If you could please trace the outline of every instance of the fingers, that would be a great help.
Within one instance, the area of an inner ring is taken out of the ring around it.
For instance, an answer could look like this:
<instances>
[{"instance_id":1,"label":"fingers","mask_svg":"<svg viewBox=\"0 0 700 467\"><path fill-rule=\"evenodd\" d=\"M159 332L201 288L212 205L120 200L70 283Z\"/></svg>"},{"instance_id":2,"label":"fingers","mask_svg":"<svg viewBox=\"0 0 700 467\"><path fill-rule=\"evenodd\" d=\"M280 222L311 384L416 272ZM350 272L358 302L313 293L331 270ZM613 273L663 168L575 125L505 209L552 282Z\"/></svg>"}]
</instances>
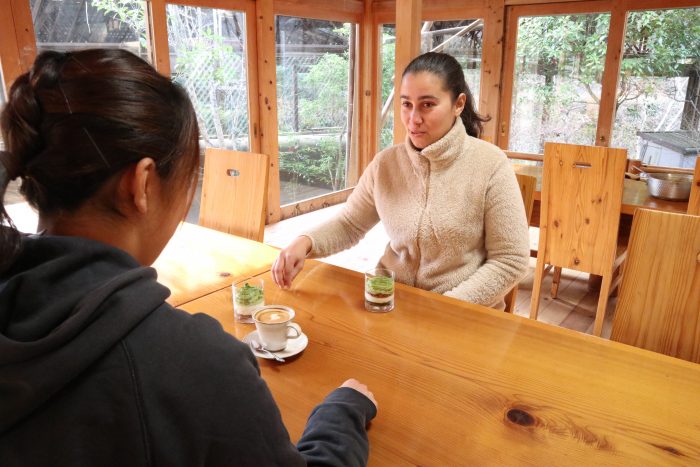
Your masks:
<instances>
[{"instance_id":1,"label":"fingers","mask_svg":"<svg viewBox=\"0 0 700 467\"><path fill-rule=\"evenodd\" d=\"M274 282L280 287L284 287L283 273L284 267L284 259L282 251L279 256L275 260L272 267L271 271Z\"/></svg>"},{"instance_id":2,"label":"fingers","mask_svg":"<svg viewBox=\"0 0 700 467\"><path fill-rule=\"evenodd\" d=\"M340 387L345 387L353 389L359 392L365 396L374 404L376 408L378 408L378 404L373 394L366 385L353 378L351 378L344 382Z\"/></svg>"},{"instance_id":3,"label":"fingers","mask_svg":"<svg viewBox=\"0 0 700 467\"><path fill-rule=\"evenodd\" d=\"M293 281L296 276L303 267L305 258L311 247L311 242L309 238L305 236L300 236L289 245L281 251L278 257L275 261L271 270L274 282L280 287L285 289L291 287Z\"/></svg>"}]
</instances>

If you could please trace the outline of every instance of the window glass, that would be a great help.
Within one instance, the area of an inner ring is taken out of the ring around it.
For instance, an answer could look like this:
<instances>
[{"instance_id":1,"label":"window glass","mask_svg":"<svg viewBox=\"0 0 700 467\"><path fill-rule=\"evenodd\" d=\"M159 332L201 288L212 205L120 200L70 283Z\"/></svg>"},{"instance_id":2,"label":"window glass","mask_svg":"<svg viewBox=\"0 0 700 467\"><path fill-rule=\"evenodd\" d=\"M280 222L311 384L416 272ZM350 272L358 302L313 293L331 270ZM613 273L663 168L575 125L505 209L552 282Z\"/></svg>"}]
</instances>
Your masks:
<instances>
[{"instance_id":1,"label":"window glass","mask_svg":"<svg viewBox=\"0 0 700 467\"><path fill-rule=\"evenodd\" d=\"M602 73L605 61L610 14L604 13L529 17L520 18L518 24L509 144L508 149L519 152L542 153L545 141L553 141L591 145L595 143L595 138L600 98Z\"/></svg>"},{"instance_id":2,"label":"window glass","mask_svg":"<svg viewBox=\"0 0 700 467\"><path fill-rule=\"evenodd\" d=\"M626 27L625 42L616 102L616 116L613 134L613 146L628 148L630 158L642 159L646 164L690 168L694 167L696 156L700 150L700 8L635 11L629 13Z\"/></svg>"},{"instance_id":3,"label":"window glass","mask_svg":"<svg viewBox=\"0 0 700 467\"><path fill-rule=\"evenodd\" d=\"M394 115L393 102L394 81L395 59L395 40L396 38L395 25L391 24L383 24L381 31L381 61L382 65L381 96L382 107L380 113L380 133L379 150L393 145L393 119Z\"/></svg>"},{"instance_id":4,"label":"window glass","mask_svg":"<svg viewBox=\"0 0 700 467\"><path fill-rule=\"evenodd\" d=\"M351 159L350 146L352 125L351 104L353 100L351 83L354 75L354 58L350 48L355 43L356 28L354 24L294 17L276 16L277 70L277 107L278 115L281 206L346 188Z\"/></svg>"},{"instance_id":5,"label":"window glass","mask_svg":"<svg viewBox=\"0 0 700 467\"><path fill-rule=\"evenodd\" d=\"M173 80L186 89L197 112L203 146L232 149L242 151L249 151L248 90L246 55L245 12L175 5L167 5L168 40L170 52L171 73Z\"/></svg>"},{"instance_id":6,"label":"window glass","mask_svg":"<svg viewBox=\"0 0 700 467\"><path fill-rule=\"evenodd\" d=\"M448 53L456 58L460 63L464 72L466 81L473 95L475 104L478 109L482 53L483 21L479 19L466 19L450 21L431 21L423 22L421 34L421 53L432 51ZM382 83L382 104L379 148L383 149L393 144L393 99L395 56L395 24L383 24L381 32Z\"/></svg>"},{"instance_id":7,"label":"window glass","mask_svg":"<svg viewBox=\"0 0 700 467\"><path fill-rule=\"evenodd\" d=\"M466 81L475 99L475 104L478 108L481 71L483 28L483 19L466 19L465 20L424 22L421 35L421 53L430 51L443 52L454 56L462 66Z\"/></svg>"},{"instance_id":8,"label":"window glass","mask_svg":"<svg viewBox=\"0 0 700 467\"><path fill-rule=\"evenodd\" d=\"M30 0L38 53L47 50L67 51L92 47L110 47L126 49L151 62L151 50L147 26L147 10L146 1L138 0Z\"/></svg>"}]
</instances>

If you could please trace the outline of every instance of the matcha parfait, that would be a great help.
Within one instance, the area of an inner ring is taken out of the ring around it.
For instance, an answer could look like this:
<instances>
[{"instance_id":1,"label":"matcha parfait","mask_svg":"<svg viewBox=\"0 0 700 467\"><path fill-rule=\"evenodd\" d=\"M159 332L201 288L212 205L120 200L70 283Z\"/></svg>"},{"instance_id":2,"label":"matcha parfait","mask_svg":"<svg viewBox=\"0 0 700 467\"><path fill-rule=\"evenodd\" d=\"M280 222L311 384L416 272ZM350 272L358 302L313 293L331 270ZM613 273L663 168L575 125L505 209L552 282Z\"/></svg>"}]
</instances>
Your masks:
<instances>
[{"instance_id":1,"label":"matcha parfait","mask_svg":"<svg viewBox=\"0 0 700 467\"><path fill-rule=\"evenodd\" d=\"M386 269L373 269L365 273L365 307L368 311L377 312L385 312L394 309L394 272Z\"/></svg>"},{"instance_id":2,"label":"matcha parfait","mask_svg":"<svg viewBox=\"0 0 700 467\"><path fill-rule=\"evenodd\" d=\"M257 309L265 304L264 299L264 287L263 280L258 278L252 278L233 285L233 298L234 316L237 321L253 323L252 315Z\"/></svg>"}]
</instances>

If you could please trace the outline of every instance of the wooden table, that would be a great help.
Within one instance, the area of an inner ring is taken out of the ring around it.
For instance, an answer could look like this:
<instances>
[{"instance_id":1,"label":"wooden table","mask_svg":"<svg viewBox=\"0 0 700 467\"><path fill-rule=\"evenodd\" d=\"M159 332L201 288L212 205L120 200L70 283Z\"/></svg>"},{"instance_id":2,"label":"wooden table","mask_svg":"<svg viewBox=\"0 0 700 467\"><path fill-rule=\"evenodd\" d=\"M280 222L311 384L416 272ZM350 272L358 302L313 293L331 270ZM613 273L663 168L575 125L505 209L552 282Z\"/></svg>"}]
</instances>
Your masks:
<instances>
[{"instance_id":1,"label":"wooden table","mask_svg":"<svg viewBox=\"0 0 700 467\"><path fill-rule=\"evenodd\" d=\"M700 464L700 366L673 358L474 305L399 284L396 289L396 310L386 314L372 314L363 309L363 277L359 273L310 260L288 292L271 285L265 288L266 302L292 306L310 343L304 352L283 364L260 359L262 374L270 387L293 439L298 440L312 407L346 378L355 377L368 385L379 401L379 415L370 425L370 465L681 465ZM233 322L230 287L186 304L184 310L207 313L219 320L227 331L241 339L255 327ZM269 271L261 275L269 284L272 280Z\"/></svg>"},{"instance_id":2,"label":"wooden table","mask_svg":"<svg viewBox=\"0 0 700 467\"><path fill-rule=\"evenodd\" d=\"M172 295L167 299L169 303L175 306L229 286L233 283L268 270L279 253L276 248L257 242L187 223L182 223L160 256L153 265L158 273L158 281L170 288Z\"/></svg>"},{"instance_id":3,"label":"wooden table","mask_svg":"<svg viewBox=\"0 0 700 467\"><path fill-rule=\"evenodd\" d=\"M668 201L652 197L648 193L646 183L641 181L635 180L625 179L622 204L622 214L633 215L636 208L644 208L685 214L687 211L688 201ZM537 184L535 196L536 205L539 203L541 195L542 166L523 165L519 164L513 164L515 172L525 175L535 176L537 179ZM538 207L534 208L539 211Z\"/></svg>"}]
</instances>

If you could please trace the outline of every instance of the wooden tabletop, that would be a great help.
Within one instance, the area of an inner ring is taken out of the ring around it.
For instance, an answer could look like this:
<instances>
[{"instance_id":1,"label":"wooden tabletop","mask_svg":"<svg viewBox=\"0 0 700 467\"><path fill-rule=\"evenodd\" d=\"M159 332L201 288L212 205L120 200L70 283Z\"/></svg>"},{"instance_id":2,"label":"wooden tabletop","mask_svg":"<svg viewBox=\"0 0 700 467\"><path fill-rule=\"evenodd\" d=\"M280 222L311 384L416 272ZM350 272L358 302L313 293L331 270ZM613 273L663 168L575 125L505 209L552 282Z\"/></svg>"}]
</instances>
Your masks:
<instances>
[{"instance_id":1,"label":"wooden tabletop","mask_svg":"<svg viewBox=\"0 0 700 467\"><path fill-rule=\"evenodd\" d=\"M633 215L636 208L643 208L668 212L687 213L688 201L668 201L653 197L648 194L646 182L635 180L625 179L622 204L622 213L625 214ZM542 166L512 164L516 173L533 176L537 177L537 184L535 196L535 200L540 200L541 192Z\"/></svg>"},{"instance_id":2,"label":"wooden tabletop","mask_svg":"<svg viewBox=\"0 0 700 467\"><path fill-rule=\"evenodd\" d=\"M700 366L673 358L474 305L399 284L396 288L396 309L384 315L364 311L362 274L315 261L309 261L288 292L274 286L269 272L264 273L266 303L292 306L297 312L296 320L310 339L306 351L282 364L259 359L263 376L272 390L293 441L299 438L312 407L346 378L355 377L369 386L379 401L379 413L369 429L371 465L675 465L700 464ZM241 339L255 328L251 325L234 323L230 287L186 304L182 309L209 314L219 320L227 331Z\"/></svg>"},{"instance_id":3,"label":"wooden tabletop","mask_svg":"<svg viewBox=\"0 0 700 467\"><path fill-rule=\"evenodd\" d=\"M158 271L158 281L170 288L172 295L167 299L169 303L175 306L229 286L233 283L270 269L270 266L279 253L277 249L261 243L187 223L182 223L162 253L153 266Z\"/></svg>"}]
</instances>

